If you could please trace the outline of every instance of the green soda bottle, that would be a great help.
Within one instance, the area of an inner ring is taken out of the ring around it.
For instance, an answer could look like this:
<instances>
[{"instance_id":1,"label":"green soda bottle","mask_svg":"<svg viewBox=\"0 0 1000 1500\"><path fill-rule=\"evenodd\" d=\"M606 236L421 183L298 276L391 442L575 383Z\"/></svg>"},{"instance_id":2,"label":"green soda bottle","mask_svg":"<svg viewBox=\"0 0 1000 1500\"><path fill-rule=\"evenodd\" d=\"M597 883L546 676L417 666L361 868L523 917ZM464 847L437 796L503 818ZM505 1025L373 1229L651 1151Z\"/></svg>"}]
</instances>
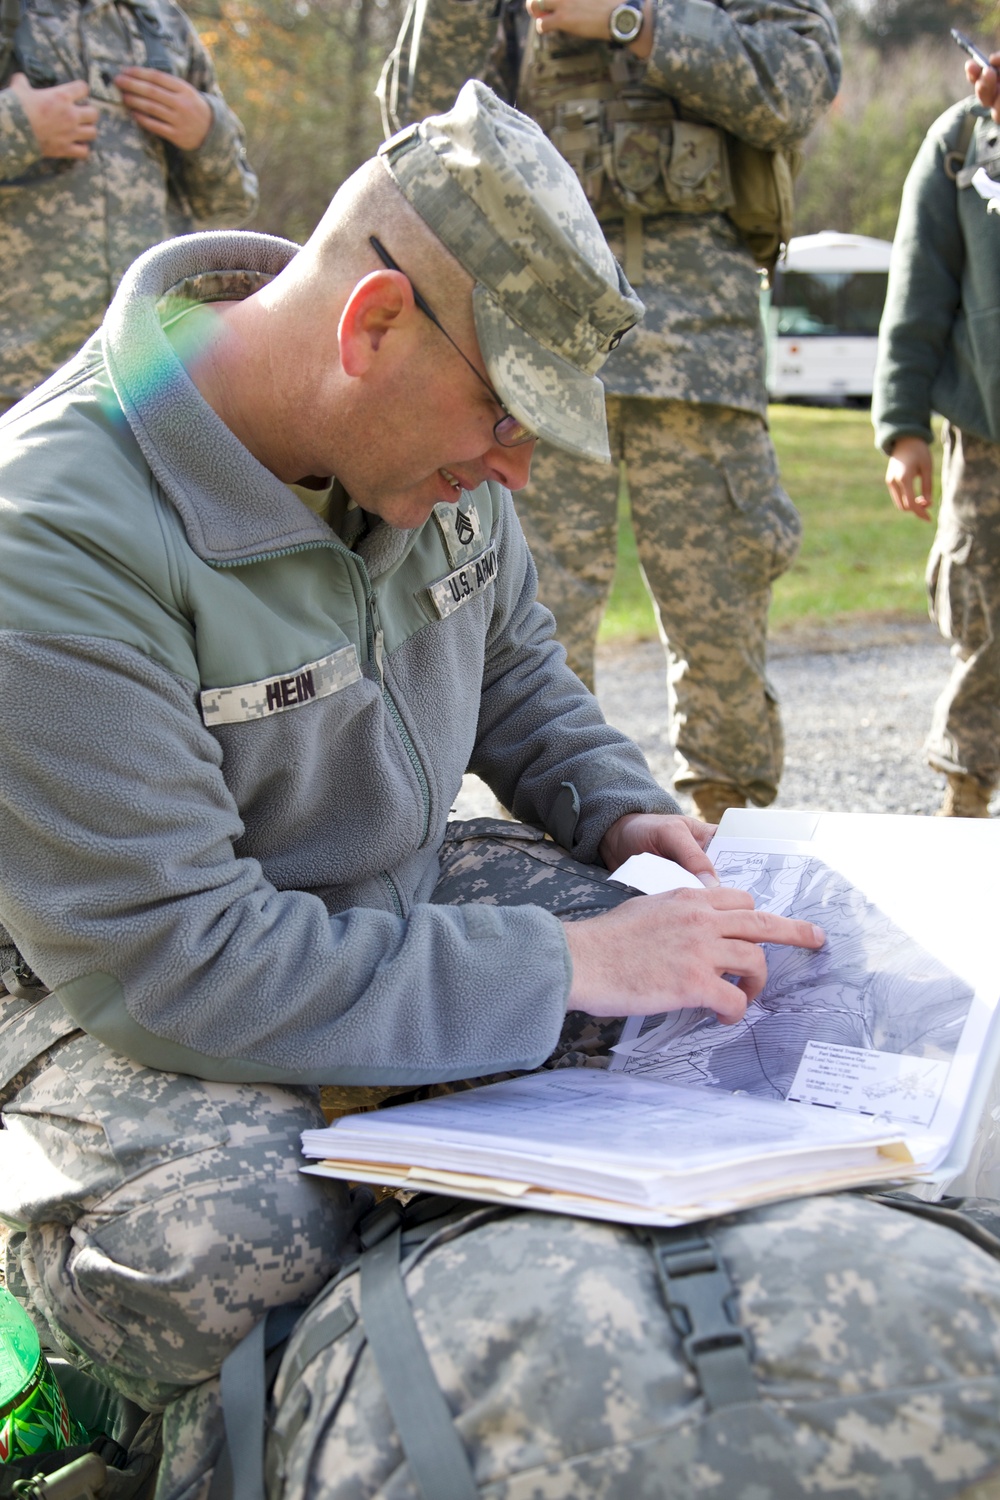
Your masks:
<instances>
[{"instance_id":1,"label":"green soda bottle","mask_svg":"<svg viewBox=\"0 0 1000 1500\"><path fill-rule=\"evenodd\" d=\"M88 1440L83 1428L72 1419L60 1387L41 1350L38 1335L29 1317L6 1289L0 1287L0 1463L68 1447Z\"/></svg>"}]
</instances>

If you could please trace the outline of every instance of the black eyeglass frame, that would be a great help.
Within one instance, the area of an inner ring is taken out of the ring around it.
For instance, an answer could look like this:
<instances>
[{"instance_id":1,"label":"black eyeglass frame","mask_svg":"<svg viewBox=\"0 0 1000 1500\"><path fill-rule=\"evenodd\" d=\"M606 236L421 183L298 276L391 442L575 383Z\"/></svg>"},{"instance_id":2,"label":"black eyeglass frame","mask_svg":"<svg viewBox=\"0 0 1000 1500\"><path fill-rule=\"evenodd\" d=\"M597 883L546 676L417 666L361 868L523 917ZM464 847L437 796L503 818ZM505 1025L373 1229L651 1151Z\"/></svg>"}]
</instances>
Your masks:
<instances>
[{"instance_id":1,"label":"black eyeglass frame","mask_svg":"<svg viewBox=\"0 0 1000 1500\"><path fill-rule=\"evenodd\" d=\"M385 266L404 275L410 283L415 305L434 325L444 336L468 366L504 414L494 425L493 436L500 447L512 448L537 440L537 435L510 413L491 384L480 372L449 333L410 277L394 259L375 235L369 235L369 242ZM507 430L517 432L516 437L505 436L501 430L508 424L514 425Z\"/></svg>"}]
</instances>

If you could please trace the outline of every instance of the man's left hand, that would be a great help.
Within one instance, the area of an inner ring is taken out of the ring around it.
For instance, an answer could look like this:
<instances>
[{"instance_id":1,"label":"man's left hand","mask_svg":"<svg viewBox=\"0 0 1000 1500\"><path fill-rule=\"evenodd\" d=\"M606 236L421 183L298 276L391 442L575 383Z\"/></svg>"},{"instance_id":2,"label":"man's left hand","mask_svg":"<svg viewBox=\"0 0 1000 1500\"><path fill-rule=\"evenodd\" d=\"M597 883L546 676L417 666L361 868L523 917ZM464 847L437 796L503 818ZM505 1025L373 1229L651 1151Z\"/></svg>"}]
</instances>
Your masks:
<instances>
[{"instance_id":1,"label":"man's left hand","mask_svg":"<svg viewBox=\"0 0 1000 1500\"><path fill-rule=\"evenodd\" d=\"M623 816L609 828L601 843L599 852L606 867L613 871L632 855L649 852L671 859L699 878L704 885L714 887L720 884L710 860L704 852L715 833L715 827L690 816L633 813Z\"/></svg>"},{"instance_id":2,"label":"man's left hand","mask_svg":"<svg viewBox=\"0 0 1000 1500\"><path fill-rule=\"evenodd\" d=\"M213 111L206 97L185 80L152 68L128 67L115 77L114 82L121 94L125 108L140 127L186 151L196 150L204 143L213 122Z\"/></svg>"}]
</instances>

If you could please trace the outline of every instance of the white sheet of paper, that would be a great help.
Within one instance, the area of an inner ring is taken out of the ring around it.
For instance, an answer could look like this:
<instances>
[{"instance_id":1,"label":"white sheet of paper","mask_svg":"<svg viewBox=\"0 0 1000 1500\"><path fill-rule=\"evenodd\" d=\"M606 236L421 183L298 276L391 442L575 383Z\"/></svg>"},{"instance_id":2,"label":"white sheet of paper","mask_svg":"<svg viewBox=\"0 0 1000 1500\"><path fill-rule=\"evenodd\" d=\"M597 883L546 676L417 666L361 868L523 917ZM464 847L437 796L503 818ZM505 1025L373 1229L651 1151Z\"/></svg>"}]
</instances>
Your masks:
<instances>
[{"instance_id":1,"label":"white sheet of paper","mask_svg":"<svg viewBox=\"0 0 1000 1500\"><path fill-rule=\"evenodd\" d=\"M702 882L694 875L672 860L648 852L631 856L608 877L615 882L630 886L647 894L658 894L682 888L704 889Z\"/></svg>"},{"instance_id":2,"label":"white sheet of paper","mask_svg":"<svg viewBox=\"0 0 1000 1500\"><path fill-rule=\"evenodd\" d=\"M889 1116L895 1121L930 1126L947 1077L948 1063L942 1059L923 1058L814 1041L808 1041L787 1098L789 1103L807 1103L833 1108L844 1108L869 1116Z\"/></svg>"}]
</instances>

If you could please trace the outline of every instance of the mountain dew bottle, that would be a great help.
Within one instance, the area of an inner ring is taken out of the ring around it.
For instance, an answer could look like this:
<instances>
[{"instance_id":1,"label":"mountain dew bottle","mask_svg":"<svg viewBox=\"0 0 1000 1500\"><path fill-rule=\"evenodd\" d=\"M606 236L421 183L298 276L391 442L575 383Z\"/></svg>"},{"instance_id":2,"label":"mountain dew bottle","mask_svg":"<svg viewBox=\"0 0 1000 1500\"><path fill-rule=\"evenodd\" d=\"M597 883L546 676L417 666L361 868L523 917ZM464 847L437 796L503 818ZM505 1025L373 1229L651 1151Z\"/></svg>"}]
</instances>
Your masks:
<instances>
[{"instance_id":1,"label":"mountain dew bottle","mask_svg":"<svg viewBox=\"0 0 1000 1500\"><path fill-rule=\"evenodd\" d=\"M6 1289L0 1288L0 1463L35 1454L64 1448L87 1440L87 1435L71 1416L60 1387L41 1350L37 1333L29 1317Z\"/></svg>"}]
</instances>

